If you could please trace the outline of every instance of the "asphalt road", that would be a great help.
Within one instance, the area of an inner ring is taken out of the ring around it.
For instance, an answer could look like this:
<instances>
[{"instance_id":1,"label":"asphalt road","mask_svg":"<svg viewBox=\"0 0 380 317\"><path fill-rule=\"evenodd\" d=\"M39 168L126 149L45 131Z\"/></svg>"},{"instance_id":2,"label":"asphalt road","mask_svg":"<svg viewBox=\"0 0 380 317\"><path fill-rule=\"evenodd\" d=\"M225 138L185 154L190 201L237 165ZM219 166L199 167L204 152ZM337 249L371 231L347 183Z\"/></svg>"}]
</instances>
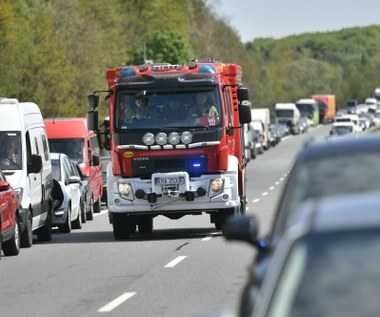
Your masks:
<instances>
[{"instance_id":1,"label":"asphalt road","mask_svg":"<svg viewBox=\"0 0 380 317\"><path fill-rule=\"evenodd\" d=\"M247 268L253 259L254 251L249 245L226 241L210 222L208 216L188 216L178 220L172 220L162 217L154 218L154 233L147 235L136 234L126 241L114 241L112 228L108 221L107 211L103 210L101 214L96 214L95 219L84 224L82 229L66 234L54 233L52 241L45 243L35 241L31 248L22 249L17 257L2 257L0 264L0 316L23 316L34 317L71 316L79 317L96 316L169 317L180 316L186 317L205 316L209 313L222 312L236 314L241 289L247 274ZM277 146L267 151L249 163L247 169L248 191L248 212L258 215L263 235L269 229L272 215L283 183L292 164L296 152L305 139L315 136L327 136L329 126L319 126L302 135L287 137Z\"/></svg>"}]
</instances>

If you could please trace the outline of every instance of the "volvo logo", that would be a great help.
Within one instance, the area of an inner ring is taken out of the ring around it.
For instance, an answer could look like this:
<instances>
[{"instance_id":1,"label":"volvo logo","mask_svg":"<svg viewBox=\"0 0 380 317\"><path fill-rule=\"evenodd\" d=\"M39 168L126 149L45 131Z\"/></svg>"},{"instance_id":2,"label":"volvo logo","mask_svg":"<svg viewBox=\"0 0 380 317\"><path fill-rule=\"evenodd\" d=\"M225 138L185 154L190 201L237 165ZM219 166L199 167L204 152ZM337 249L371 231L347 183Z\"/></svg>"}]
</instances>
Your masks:
<instances>
[{"instance_id":1,"label":"volvo logo","mask_svg":"<svg viewBox=\"0 0 380 317\"><path fill-rule=\"evenodd\" d=\"M133 159L133 160L138 161L147 161L151 158L147 157L136 157L134 158Z\"/></svg>"}]
</instances>

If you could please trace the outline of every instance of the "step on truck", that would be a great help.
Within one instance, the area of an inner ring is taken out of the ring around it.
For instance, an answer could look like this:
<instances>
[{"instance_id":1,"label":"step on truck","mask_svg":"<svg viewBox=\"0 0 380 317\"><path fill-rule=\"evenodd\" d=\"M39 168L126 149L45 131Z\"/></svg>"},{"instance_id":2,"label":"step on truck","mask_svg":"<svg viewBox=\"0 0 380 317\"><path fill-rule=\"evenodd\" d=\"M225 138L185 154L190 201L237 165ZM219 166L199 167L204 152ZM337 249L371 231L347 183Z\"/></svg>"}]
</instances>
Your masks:
<instances>
[{"instance_id":1,"label":"step on truck","mask_svg":"<svg viewBox=\"0 0 380 317\"><path fill-rule=\"evenodd\" d=\"M245 101L249 99L248 89L241 84L242 69L238 64L223 63L216 59L193 60L187 64L166 64L134 65L107 69L106 75L108 86L108 90L99 90L88 96L88 102L91 109L88 113L88 121L94 130L98 130L98 116L96 108L99 103L99 94L106 93L105 99L109 110L109 123L105 132L106 144L110 152L110 163L107 170L107 199L109 220L112 225L115 239L127 239L132 232L149 233L153 231L153 218L160 215L175 220L187 215L209 214L211 223L219 230L228 216L245 213L246 205L244 138L243 124L251 121L251 108ZM205 100L208 108L199 110L196 105L199 99Z\"/></svg>"}]
</instances>

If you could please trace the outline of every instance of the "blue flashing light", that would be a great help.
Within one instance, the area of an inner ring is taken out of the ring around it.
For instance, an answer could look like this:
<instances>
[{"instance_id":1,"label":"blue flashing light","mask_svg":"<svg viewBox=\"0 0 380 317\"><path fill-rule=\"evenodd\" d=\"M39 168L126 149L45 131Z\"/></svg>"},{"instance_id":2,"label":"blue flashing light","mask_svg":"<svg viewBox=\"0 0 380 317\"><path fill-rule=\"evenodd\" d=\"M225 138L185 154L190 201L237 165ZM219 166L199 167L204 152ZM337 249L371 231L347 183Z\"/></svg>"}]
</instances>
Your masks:
<instances>
[{"instance_id":1,"label":"blue flashing light","mask_svg":"<svg viewBox=\"0 0 380 317\"><path fill-rule=\"evenodd\" d=\"M135 76L135 70L133 68L127 67L129 68L124 68L120 71L119 76L120 77L128 77Z\"/></svg>"},{"instance_id":2,"label":"blue flashing light","mask_svg":"<svg viewBox=\"0 0 380 317\"><path fill-rule=\"evenodd\" d=\"M215 73L217 72L214 66L209 64L200 64L199 67L199 73Z\"/></svg>"},{"instance_id":3,"label":"blue flashing light","mask_svg":"<svg viewBox=\"0 0 380 317\"><path fill-rule=\"evenodd\" d=\"M201 166L201 164L199 163L193 163L193 167L196 168L202 167Z\"/></svg>"}]
</instances>

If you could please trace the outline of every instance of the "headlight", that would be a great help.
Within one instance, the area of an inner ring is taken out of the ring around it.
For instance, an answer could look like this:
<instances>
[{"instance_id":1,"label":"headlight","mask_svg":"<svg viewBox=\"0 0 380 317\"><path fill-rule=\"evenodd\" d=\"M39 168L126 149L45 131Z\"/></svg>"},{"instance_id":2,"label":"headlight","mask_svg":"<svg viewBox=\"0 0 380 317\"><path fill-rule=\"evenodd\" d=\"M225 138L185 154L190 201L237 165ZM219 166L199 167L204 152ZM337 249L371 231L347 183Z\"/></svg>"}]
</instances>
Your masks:
<instances>
[{"instance_id":1,"label":"headlight","mask_svg":"<svg viewBox=\"0 0 380 317\"><path fill-rule=\"evenodd\" d=\"M118 189L119 195L123 198L128 199L132 199L132 189L130 184L128 183L118 183Z\"/></svg>"},{"instance_id":2,"label":"headlight","mask_svg":"<svg viewBox=\"0 0 380 317\"><path fill-rule=\"evenodd\" d=\"M222 191L224 187L224 179L220 178L216 178L216 179L211 180L210 185L210 193L218 193Z\"/></svg>"},{"instance_id":3,"label":"headlight","mask_svg":"<svg viewBox=\"0 0 380 317\"><path fill-rule=\"evenodd\" d=\"M144 135L142 139L142 140L144 144L149 146L154 144L154 135L151 133L149 132L145 134Z\"/></svg>"},{"instance_id":4,"label":"headlight","mask_svg":"<svg viewBox=\"0 0 380 317\"><path fill-rule=\"evenodd\" d=\"M180 140L180 136L179 133L175 132L171 132L168 139L170 144L175 145L177 145L178 144Z\"/></svg>"},{"instance_id":5,"label":"headlight","mask_svg":"<svg viewBox=\"0 0 380 317\"><path fill-rule=\"evenodd\" d=\"M187 131L183 132L181 136L181 140L183 144L187 144L191 143L192 139L192 133L190 131Z\"/></svg>"},{"instance_id":6,"label":"headlight","mask_svg":"<svg viewBox=\"0 0 380 317\"><path fill-rule=\"evenodd\" d=\"M157 134L155 138L156 143L161 146L166 144L167 142L167 138L168 140L167 134L163 132L161 132Z\"/></svg>"}]
</instances>

